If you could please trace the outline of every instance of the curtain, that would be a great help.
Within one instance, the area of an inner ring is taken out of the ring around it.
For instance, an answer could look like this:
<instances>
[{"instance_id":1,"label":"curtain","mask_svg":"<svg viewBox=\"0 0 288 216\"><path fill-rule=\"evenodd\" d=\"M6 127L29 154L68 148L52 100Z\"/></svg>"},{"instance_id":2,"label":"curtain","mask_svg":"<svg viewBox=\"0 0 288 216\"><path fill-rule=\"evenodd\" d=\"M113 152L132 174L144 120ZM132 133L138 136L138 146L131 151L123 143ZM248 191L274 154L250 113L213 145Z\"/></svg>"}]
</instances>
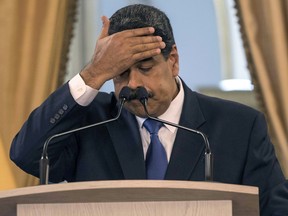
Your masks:
<instances>
[{"instance_id":1,"label":"curtain","mask_svg":"<svg viewBox=\"0 0 288 216\"><path fill-rule=\"evenodd\" d=\"M0 185L0 189L7 189L28 186L37 184L37 180L28 175L15 166L9 159L9 150L11 142L13 138L27 118L30 112L36 107L54 90L61 84L64 76L70 40L72 36L73 23L75 18L77 0L4 0L0 0L0 103L0 139L1 167L5 167L5 169L0 169L1 180Z\"/></svg>"},{"instance_id":2,"label":"curtain","mask_svg":"<svg viewBox=\"0 0 288 216\"><path fill-rule=\"evenodd\" d=\"M267 118L270 134L275 147L276 152L284 173L288 178L288 0L235 0L245 48L251 74L260 105Z\"/></svg>"},{"instance_id":3,"label":"curtain","mask_svg":"<svg viewBox=\"0 0 288 216\"><path fill-rule=\"evenodd\" d=\"M0 139L0 161L1 167L0 184L1 189L14 188L16 187L16 183L14 177L13 179L13 174L11 169L10 168L9 163L8 156L4 148L4 144L1 139L1 136Z\"/></svg>"}]
</instances>

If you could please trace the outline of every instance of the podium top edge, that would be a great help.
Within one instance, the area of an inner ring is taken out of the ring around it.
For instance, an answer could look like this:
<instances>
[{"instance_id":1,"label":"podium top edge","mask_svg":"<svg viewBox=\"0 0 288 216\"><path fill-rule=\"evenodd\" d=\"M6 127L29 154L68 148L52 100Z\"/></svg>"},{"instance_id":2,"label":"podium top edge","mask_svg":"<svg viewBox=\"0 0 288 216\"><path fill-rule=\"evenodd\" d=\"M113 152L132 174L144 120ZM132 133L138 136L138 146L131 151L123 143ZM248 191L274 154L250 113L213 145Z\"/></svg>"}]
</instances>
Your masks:
<instances>
[{"instance_id":1,"label":"podium top edge","mask_svg":"<svg viewBox=\"0 0 288 216\"><path fill-rule=\"evenodd\" d=\"M204 190L218 192L216 191L222 192L243 194L258 195L258 188L253 186L230 184L214 182L190 181L159 180L107 180L103 181L87 181L83 182L63 183L26 187L9 190L0 191L0 199L9 197L22 196L34 194L38 194L52 192L62 192L74 190L91 190L124 189L146 189L150 188L155 189L180 189L186 190L190 189L197 190Z\"/></svg>"}]
</instances>

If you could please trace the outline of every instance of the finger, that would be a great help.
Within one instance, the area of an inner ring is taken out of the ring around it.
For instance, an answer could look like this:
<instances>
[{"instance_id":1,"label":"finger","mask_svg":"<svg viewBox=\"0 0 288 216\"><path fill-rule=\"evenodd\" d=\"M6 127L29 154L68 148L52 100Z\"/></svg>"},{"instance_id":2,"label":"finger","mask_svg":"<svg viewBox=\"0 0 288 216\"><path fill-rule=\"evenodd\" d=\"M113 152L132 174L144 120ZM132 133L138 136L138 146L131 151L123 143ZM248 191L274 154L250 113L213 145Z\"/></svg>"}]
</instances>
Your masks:
<instances>
[{"instance_id":1,"label":"finger","mask_svg":"<svg viewBox=\"0 0 288 216\"><path fill-rule=\"evenodd\" d=\"M154 49L138 53L134 54L132 57L132 59L136 62L146 59L147 59L160 54L161 53L161 49L159 48L155 48L157 49Z\"/></svg>"},{"instance_id":2,"label":"finger","mask_svg":"<svg viewBox=\"0 0 288 216\"><path fill-rule=\"evenodd\" d=\"M137 37L131 38L128 40L130 40L130 44L133 45L147 44L149 43L162 42L162 37L158 36L145 36L141 37Z\"/></svg>"},{"instance_id":3,"label":"finger","mask_svg":"<svg viewBox=\"0 0 288 216\"><path fill-rule=\"evenodd\" d=\"M100 39L108 36L108 32L110 24L110 23L109 19L105 16L102 16L101 19L103 24L101 32L99 38Z\"/></svg>"},{"instance_id":4,"label":"finger","mask_svg":"<svg viewBox=\"0 0 288 216\"><path fill-rule=\"evenodd\" d=\"M143 27L145 28L141 28L126 30L121 33L125 34L126 37L136 37L140 36L149 35L153 34L155 31L156 30L152 27Z\"/></svg>"},{"instance_id":5,"label":"finger","mask_svg":"<svg viewBox=\"0 0 288 216\"><path fill-rule=\"evenodd\" d=\"M139 53L151 50L158 49L164 49L166 46L167 45L163 42L155 42L153 43L139 44L132 47L132 52L136 54L137 53Z\"/></svg>"}]
</instances>

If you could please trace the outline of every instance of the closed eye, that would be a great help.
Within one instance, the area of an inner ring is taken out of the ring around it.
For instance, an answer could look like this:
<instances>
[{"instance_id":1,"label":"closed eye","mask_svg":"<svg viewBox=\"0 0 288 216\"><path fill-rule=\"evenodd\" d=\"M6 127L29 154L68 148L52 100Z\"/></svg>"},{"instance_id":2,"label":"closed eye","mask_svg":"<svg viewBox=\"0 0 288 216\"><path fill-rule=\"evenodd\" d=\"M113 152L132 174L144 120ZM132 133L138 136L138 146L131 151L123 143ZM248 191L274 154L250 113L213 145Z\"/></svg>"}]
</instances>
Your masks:
<instances>
[{"instance_id":1,"label":"closed eye","mask_svg":"<svg viewBox=\"0 0 288 216\"><path fill-rule=\"evenodd\" d=\"M152 68L152 66L148 66L150 67L138 67L138 70L141 72L145 73L149 72Z\"/></svg>"}]
</instances>

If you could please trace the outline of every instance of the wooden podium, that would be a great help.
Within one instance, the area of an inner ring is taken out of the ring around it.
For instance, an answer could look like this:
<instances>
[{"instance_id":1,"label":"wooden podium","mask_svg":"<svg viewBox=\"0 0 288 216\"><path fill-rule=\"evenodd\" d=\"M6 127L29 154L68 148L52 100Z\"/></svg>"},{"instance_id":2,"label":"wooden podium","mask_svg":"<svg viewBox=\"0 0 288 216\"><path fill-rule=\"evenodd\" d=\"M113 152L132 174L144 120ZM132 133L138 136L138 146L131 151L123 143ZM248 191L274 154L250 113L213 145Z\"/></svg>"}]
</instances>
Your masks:
<instances>
[{"instance_id":1,"label":"wooden podium","mask_svg":"<svg viewBox=\"0 0 288 216\"><path fill-rule=\"evenodd\" d=\"M171 215L176 216L201 216L205 215L222 216L250 216L259 215L258 188L255 187L207 182L173 181L135 180L121 180L117 181L99 181L55 184L22 188L0 192L0 216L7 216L82 216L91 215L116 216L155 216L167 216Z\"/></svg>"}]
</instances>

